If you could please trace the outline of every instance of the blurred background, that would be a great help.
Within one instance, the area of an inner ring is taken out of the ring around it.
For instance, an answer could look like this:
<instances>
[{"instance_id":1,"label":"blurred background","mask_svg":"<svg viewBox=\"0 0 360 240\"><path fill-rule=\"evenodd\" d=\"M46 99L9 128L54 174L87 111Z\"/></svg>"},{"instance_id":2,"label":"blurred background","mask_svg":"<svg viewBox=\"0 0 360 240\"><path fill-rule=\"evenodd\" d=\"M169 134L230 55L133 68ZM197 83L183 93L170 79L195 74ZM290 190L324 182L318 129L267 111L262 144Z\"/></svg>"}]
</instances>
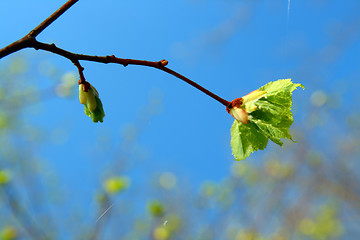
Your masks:
<instances>
[{"instance_id":1,"label":"blurred background","mask_svg":"<svg viewBox=\"0 0 360 240\"><path fill-rule=\"evenodd\" d=\"M157 61L163 59L170 61L168 66L228 100L240 97L270 81L287 78L304 85L306 90L296 90L293 95L294 125L290 128L296 143L287 141L283 148L271 143L266 150L257 152L239 163L232 158L230 144L230 130L233 120L222 105L185 83L161 71L145 67L81 62L86 79L98 89L106 115L103 123L94 123L84 113L84 106L78 102L77 70L69 60L46 52L25 49L0 60L0 240L27 239L144 239L165 240L169 239L216 240L359 239L360 193L359 179L360 111L358 90L360 86L360 2L356 0L341 1L337 0L250 0L100 1L88 0L77 3L36 38L77 53ZM0 1L0 49L22 37L66 2L35 0Z\"/></svg>"}]
</instances>

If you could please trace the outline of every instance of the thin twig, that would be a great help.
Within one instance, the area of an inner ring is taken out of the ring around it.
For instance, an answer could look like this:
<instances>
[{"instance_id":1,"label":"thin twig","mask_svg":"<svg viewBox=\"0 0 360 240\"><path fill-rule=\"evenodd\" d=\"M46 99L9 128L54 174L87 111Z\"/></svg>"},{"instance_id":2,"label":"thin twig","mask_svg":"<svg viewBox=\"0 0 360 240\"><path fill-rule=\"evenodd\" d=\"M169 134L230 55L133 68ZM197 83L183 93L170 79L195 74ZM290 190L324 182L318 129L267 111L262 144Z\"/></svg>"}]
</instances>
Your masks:
<instances>
[{"instance_id":1,"label":"thin twig","mask_svg":"<svg viewBox=\"0 0 360 240\"><path fill-rule=\"evenodd\" d=\"M124 66L131 65L138 65L156 68L172 75L180 79L201 91L226 106L230 104L228 101L220 97L191 80L171 69L166 67L168 61L164 60L158 61L150 61L118 58L113 55L109 56L95 56L73 53L57 47L55 44L48 44L37 41L35 37L51 24L67 10L79 0L70 0L66 3L50 16L31 31L27 35L11 44L1 49L0 50L0 59L6 56L25 48L33 48L37 50L39 49L53 53L64 57L70 60L78 69L80 77L80 82L84 82L85 80L83 73L84 68L80 65L79 60L83 60L102 63L116 63Z\"/></svg>"},{"instance_id":2,"label":"thin twig","mask_svg":"<svg viewBox=\"0 0 360 240\"><path fill-rule=\"evenodd\" d=\"M193 81L178 73L173 70L166 67L160 67L158 68L182 80L196 88L221 103L225 106L229 106L230 102L229 102L203 87Z\"/></svg>"},{"instance_id":3,"label":"thin twig","mask_svg":"<svg viewBox=\"0 0 360 240\"><path fill-rule=\"evenodd\" d=\"M51 24L66 11L77 2L79 1L77 0L70 0L67 2L62 6L55 12L46 19L30 32L28 35L32 37L36 37L38 35L47 27Z\"/></svg>"},{"instance_id":4,"label":"thin twig","mask_svg":"<svg viewBox=\"0 0 360 240\"><path fill-rule=\"evenodd\" d=\"M25 48L30 47L35 39L35 37L39 34L47 27L51 24L67 10L77 2L79 0L70 0L67 2L51 15L26 35L22 38L16 41L0 50L0 59L8 55L18 51Z\"/></svg>"},{"instance_id":5,"label":"thin twig","mask_svg":"<svg viewBox=\"0 0 360 240\"><path fill-rule=\"evenodd\" d=\"M79 73L79 84L85 83L86 82L83 72L84 69L80 64L78 60L74 60L73 63L77 68Z\"/></svg>"},{"instance_id":6,"label":"thin twig","mask_svg":"<svg viewBox=\"0 0 360 240\"><path fill-rule=\"evenodd\" d=\"M33 48L51 52L62 56L70 60L78 67L81 81L82 72L83 68L75 63L78 63L78 60L83 60L102 63L115 63L120 64L124 66L133 65L138 65L151 67L159 69L172 75L184 81L189 84L208 95L221 103L226 106L228 106L229 102L208 90L186 77L180 74L169 68L165 67L168 63L166 60L156 61L150 61L131 59L126 59L115 57L114 55L108 56L95 56L80 54L73 53L65 50L58 47L54 44L48 44L35 41Z\"/></svg>"}]
</instances>

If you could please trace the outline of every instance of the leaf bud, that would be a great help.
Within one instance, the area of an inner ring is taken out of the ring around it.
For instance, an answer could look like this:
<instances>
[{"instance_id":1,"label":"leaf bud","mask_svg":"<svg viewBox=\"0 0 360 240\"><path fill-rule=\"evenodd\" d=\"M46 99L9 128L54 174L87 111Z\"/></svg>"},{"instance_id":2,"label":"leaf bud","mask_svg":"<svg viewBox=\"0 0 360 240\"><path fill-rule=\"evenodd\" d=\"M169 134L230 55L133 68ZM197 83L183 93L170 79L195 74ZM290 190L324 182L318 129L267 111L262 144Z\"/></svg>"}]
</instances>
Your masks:
<instances>
[{"instance_id":1,"label":"leaf bud","mask_svg":"<svg viewBox=\"0 0 360 240\"><path fill-rule=\"evenodd\" d=\"M101 100L100 101L99 95L96 89L90 83L87 82L79 84L79 102L85 106L85 114L91 118L93 122L103 122L103 119L105 116Z\"/></svg>"},{"instance_id":2,"label":"leaf bud","mask_svg":"<svg viewBox=\"0 0 360 240\"><path fill-rule=\"evenodd\" d=\"M230 110L230 113L234 118L242 123L247 124L249 118L247 113L244 109L235 107Z\"/></svg>"},{"instance_id":3,"label":"leaf bud","mask_svg":"<svg viewBox=\"0 0 360 240\"><path fill-rule=\"evenodd\" d=\"M255 90L246 95L241 98L234 99L229 105L226 109L228 113L232 115L236 120L244 124L248 123L249 118L248 114L256 110L256 106L252 103L255 101L263 97L267 92L265 91L259 90Z\"/></svg>"},{"instance_id":4,"label":"leaf bud","mask_svg":"<svg viewBox=\"0 0 360 240\"><path fill-rule=\"evenodd\" d=\"M228 113L232 115L234 118L242 123L247 124L248 122L248 116L247 112L243 109L243 98L237 98L232 101L226 109Z\"/></svg>"}]
</instances>

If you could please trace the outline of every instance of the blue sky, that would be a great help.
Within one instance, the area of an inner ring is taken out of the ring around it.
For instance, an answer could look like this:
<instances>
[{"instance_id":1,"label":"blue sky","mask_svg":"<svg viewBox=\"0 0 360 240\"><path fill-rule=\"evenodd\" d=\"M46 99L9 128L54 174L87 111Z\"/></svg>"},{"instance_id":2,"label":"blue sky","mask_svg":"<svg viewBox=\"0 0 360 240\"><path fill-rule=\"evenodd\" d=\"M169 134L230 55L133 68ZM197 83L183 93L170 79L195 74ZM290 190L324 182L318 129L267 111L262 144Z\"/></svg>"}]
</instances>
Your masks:
<instances>
[{"instance_id":1,"label":"blue sky","mask_svg":"<svg viewBox=\"0 0 360 240\"><path fill-rule=\"evenodd\" d=\"M318 89L333 93L339 90L345 111L349 111L347 102L358 100L355 89L359 88L359 32L358 1L331 1L313 0L291 1L289 13L287 0L261 1L212 0L184 1L90 1L80 1L37 37L38 40L56 45L69 51L93 55L114 55L118 57L148 60L169 60L168 66L228 100L240 97L270 81L289 77L307 87L305 91L297 90L294 94L295 125L306 122L306 112L311 94ZM168 171L173 172L197 186L201 182L207 180L218 181L229 173L229 167L234 163L230 146L230 128L233 120L222 105L185 83L159 70L143 67L82 62L86 79L98 89L106 114L103 124L95 124L85 115L83 107L75 97L71 99L56 98L29 109L38 113L30 117L32 122L44 127L50 136L63 127L66 131L63 136L65 140L58 144L49 140L39 149L39 153L55 171L62 187L76 198L89 199L101 183L101 179L109 172L113 174L127 174L129 172L111 169L109 163L124 138L124 131L131 128L146 111L140 111L148 105L150 98L162 100L159 113L141 122L141 133L135 145L123 147L134 160L131 164L134 187L138 189L146 186L148 177L157 172ZM25 35L64 3L60 1L35 1L15 0L0 2L0 47L5 46ZM28 49L2 59L0 65L18 56L24 56L32 62L30 71L37 71L35 67L43 61L49 62L65 73L77 70L68 60L51 54ZM272 150L282 153L280 147L270 144L269 149L252 155L247 161L260 161L261 156ZM38 83L44 88L50 84L48 79L41 78ZM102 139L104 144L98 144L95 139Z\"/></svg>"}]
</instances>

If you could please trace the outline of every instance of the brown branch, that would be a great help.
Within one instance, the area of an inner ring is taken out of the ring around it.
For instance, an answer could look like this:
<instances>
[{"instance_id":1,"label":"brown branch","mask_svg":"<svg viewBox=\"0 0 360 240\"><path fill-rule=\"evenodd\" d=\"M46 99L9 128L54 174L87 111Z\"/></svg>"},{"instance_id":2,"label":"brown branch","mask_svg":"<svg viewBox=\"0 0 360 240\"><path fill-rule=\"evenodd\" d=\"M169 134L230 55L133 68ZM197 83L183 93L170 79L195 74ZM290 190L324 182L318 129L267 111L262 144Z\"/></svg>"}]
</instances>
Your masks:
<instances>
[{"instance_id":1,"label":"brown branch","mask_svg":"<svg viewBox=\"0 0 360 240\"><path fill-rule=\"evenodd\" d=\"M128 65L138 65L156 68L168 73L182 80L213 98L227 107L230 103L226 100L220 97L186 77L169 68L165 67L169 61L164 60L158 61L150 61L118 58L113 55L109 56L95 56L73 53L57 47L55 44L48 44L39 42L34 38L40 33L60 16L74 4L79 0L70 0L66 3L29 33L24 37L0 50L0 59L8 55L25 48L33 48L37 50L39 49L53 53L64 57L70 60L78 69L80 77L79 83L86 82L83 73L84 68L80 65L79 60L83 60L102 63L115 63L123 65L124 67Z\"/></svg>"},{"instance_id":2,"label":"brown branch","mask_svg":"<svg viewBox=\"0 0 360 240\"><path fill-rule=\"evenodd\" d=\"M70 0L67 2L62 6L55 12L41 23L28 34L31 37L35 37L39 34L47 27L51 24L66 11L77 2L79 1L77 0Z\"/></svg>"},{"instance_id":3,"label":"brown branch","mask_svg":"<svg viewBox=\"0 0 360 240\"><path fill-rule=\"evenodd\" d=\"M5 47L1 49L0 50L0 59L8 55L18 51L22 49L32 47L33 44L35 40L35 37L39 34L47 27L51 24L67 10L79 0L70 0L67 2L51 15L31 31L26 35L22 38Z\"/></svg>"},{"instance_id":4,"label":"brown branch","mask_svg":"<svg viewBox=\"0 0 360 240\"><path fill-rule=\"evenodd\" d=\"M186 82L199 90L203 92L214 99L221 103L225 106L229 106L230 102L222 98L208 90L191 80L180 74L166 67L160 67L158 68L182 80Z\"/></svg>"},{"instance_id":5,"label":"brown branch","mask_svg":"<svg viewBox=\"0 0 360 240\"><path fill-rule=\"evenodd\" d=\"M32 38L30 38L27 34L26 36L20 39L5 47L1 49L0 50L0 59L6 56L16 52L22 49L30 47L30 42Z\"/></svg>"},{"instance_id":6,"label":"brown branch","mask_svg":"<svg viewBox=\"0 0 360 240\"><path fill-rule=\"evenodd\" d=\"M80 64L78 60L74 60L73 62L76 67L77 67L79 74L79 79L80 77L78 84L79 82L79 85L84 83L86 82L83 72L84 69Z\"/></svg>"},{"instance_id":7,"label":"brown branch","mask_svg":"<svg viewBox=\"0 0 360 240\"><path fill-rule=\"evenodd\" d=\"M32 47L37 50L39 49L51 52L69 59L71 61L78 67L80 75L80 81L83 68L81 72L79 67L75 63L81 60L103 63L114 63L123 65L125 67L129 65L137 65L151 67L159 69L172 75L182 80L213 98L221 103L225 106L228 106L230 103L226 100L220 97L208 90L186 77L169 68L165 67L169 62L165 60L157 61L150 61L131 59L126 59L115 57L114 55L108 56L96 56L80 54L73 53L57 47L55 44L48 44L35 41Z\"/></svg>"}]
</instances>

